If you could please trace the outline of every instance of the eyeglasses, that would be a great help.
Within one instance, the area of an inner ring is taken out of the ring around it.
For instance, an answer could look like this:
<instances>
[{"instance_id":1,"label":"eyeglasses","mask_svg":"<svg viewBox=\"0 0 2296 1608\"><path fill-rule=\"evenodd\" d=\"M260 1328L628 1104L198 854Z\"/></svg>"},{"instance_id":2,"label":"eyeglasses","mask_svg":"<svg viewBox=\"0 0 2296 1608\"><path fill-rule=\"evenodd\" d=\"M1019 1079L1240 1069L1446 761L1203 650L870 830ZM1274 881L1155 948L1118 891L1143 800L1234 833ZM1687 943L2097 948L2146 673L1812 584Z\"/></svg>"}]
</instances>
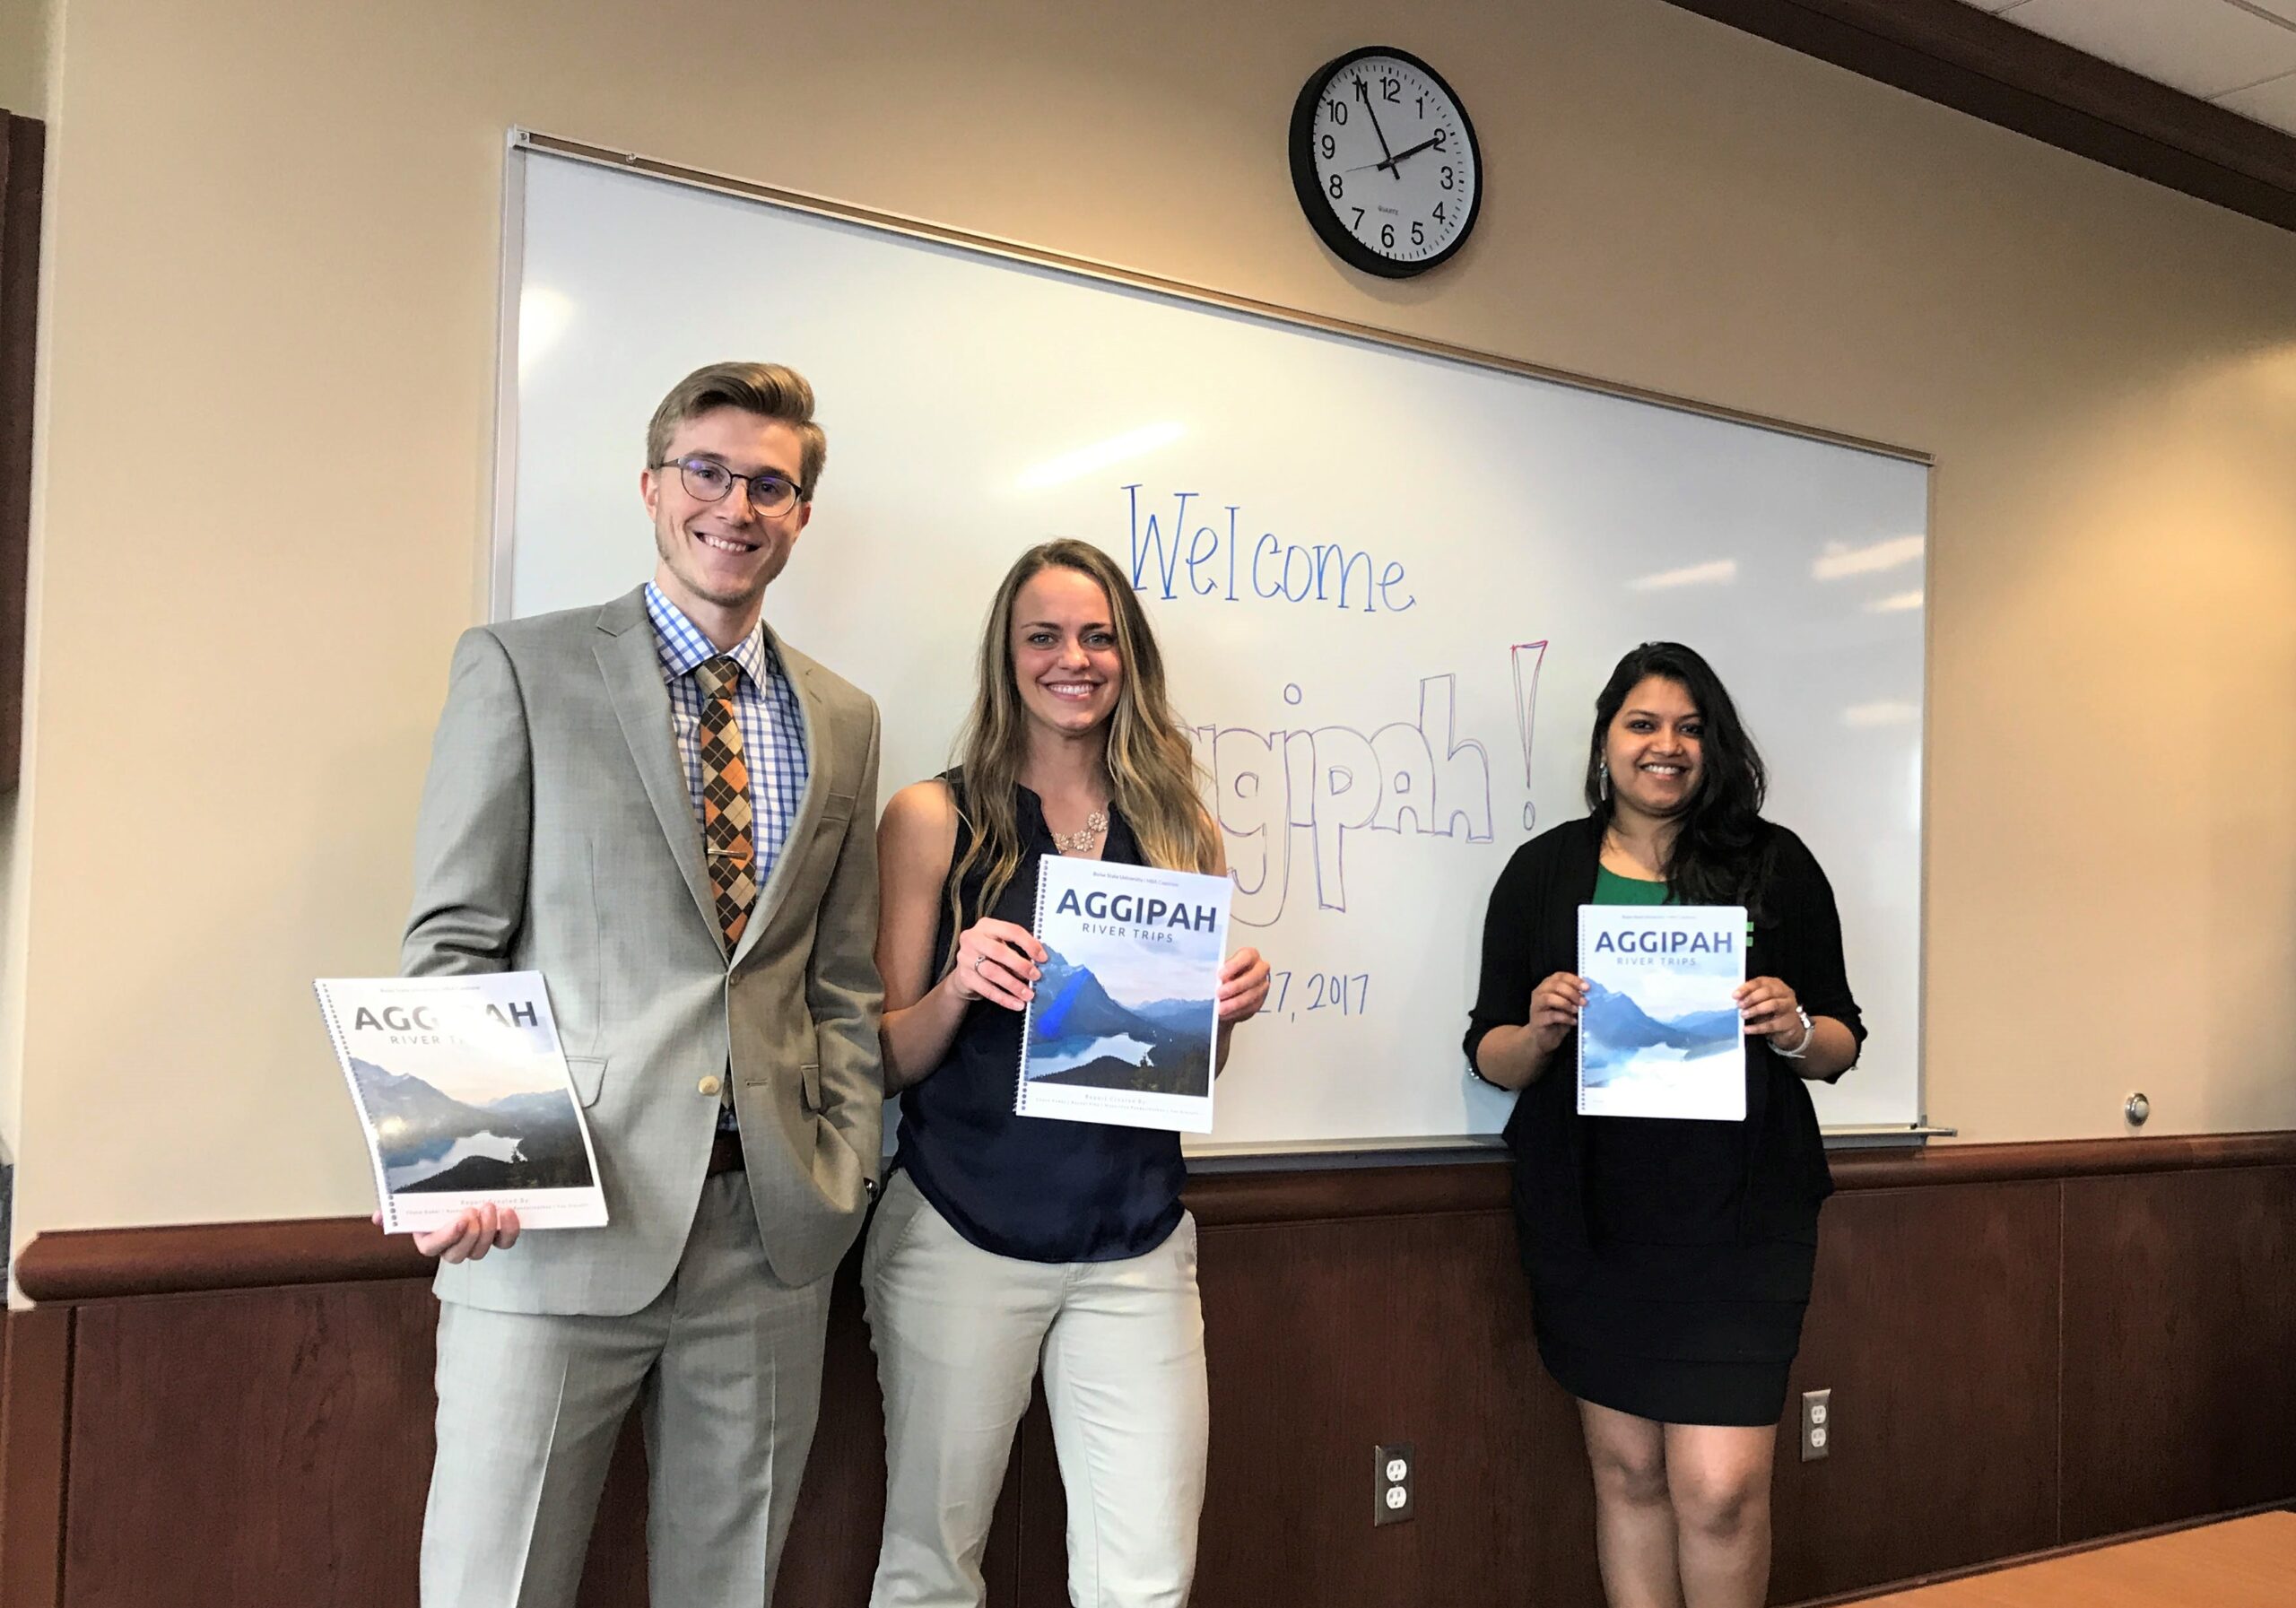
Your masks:
<instances>
[{"instance_id":1,"label":"eyeglasses","mask_svg":"<svg viewBox=\"0 0 2296 1608\"><path fill-rule=\"evenodd\" d=\"M690 456L653 465L657 470L675 463L686 492L700 500L714 503L726 498L736 482L744 483L749 506L756 514L771 517L787 513L801 500L800 487L782 475L770 472L744 478L721 463L707 457Z\"/></svg>"}]
</instances>

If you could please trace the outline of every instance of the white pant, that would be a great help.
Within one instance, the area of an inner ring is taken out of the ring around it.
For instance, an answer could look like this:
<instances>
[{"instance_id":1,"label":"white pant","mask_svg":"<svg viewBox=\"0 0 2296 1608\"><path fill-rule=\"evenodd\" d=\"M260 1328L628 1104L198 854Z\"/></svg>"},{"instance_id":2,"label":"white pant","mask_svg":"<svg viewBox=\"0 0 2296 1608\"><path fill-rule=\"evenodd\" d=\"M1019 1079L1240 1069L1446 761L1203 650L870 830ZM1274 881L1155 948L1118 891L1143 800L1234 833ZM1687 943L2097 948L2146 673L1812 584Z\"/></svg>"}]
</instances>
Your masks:
<instances>
[{"instance_id":1,"label":"white pant","mask_svg":"<svg viewBox=\"0 0 2296 1608\"><path fill-rule=\"evenodd\" d=\"M871 1608L976 1608L984 1599L981 1558L1017 1427L1040 1362L1068 1507L1069 1592L1075 1608L1177 1608L1186 1602L1194 1571L1208 1438L1208 1403L1194 1220L1187 1215L1162 1245L1138 1258L1099 1263L1044 1264L1000 1256L969 1244L923 1196L905 1172L894 1175L869 1230L862 1276L885 1406L889 1477L885 1527Z\"/></svg>"},{"instance_id":2,"label":"white pant","mask_svg":"<svg viewBox=\"0 0 2296 1608\"><path fill-rule=\"evenodd\" d=\"M423 1608L572 1608L610 1456L633 1400L641 1402L649 1468L648 1536L650 1601L659 1608L766 1608L816 1423L831 1279L796 1288L781 1284L766 1262L744 1175L736 1169L707 1179L678 1270L656 1300L628 1317L527 1315L442 1303L438 1343L438 1451L422 1543L421 1594Z\"/></svg>"}]
</instances>

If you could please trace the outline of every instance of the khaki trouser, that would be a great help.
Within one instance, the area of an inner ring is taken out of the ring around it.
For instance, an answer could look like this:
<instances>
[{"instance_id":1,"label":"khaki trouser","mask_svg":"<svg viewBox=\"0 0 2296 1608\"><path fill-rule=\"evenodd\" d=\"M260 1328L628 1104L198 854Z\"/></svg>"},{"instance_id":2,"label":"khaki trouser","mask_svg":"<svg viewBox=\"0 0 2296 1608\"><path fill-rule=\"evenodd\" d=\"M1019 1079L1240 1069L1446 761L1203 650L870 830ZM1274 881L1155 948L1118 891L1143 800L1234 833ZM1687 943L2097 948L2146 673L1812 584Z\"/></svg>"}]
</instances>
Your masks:
<instances>
[{"instance_id":1,"label":"khaki trouser","mask_svg":"<svg viewBox=\"0 0 2296 1608\"><path fill-rule=\"evenodd\" d=\"M1209 1415L1194 1220L1187 1215L1162 1245L1136 1258L1102 1263L1043 1264L996 1256L966 1242L901 1172L892 1178L870 1229L862 1275L885 1404L889 1475L886 1523L871 1608L975 1608L983 1601L982 1555L1013 1438L1040 1363L1067 1501L1070 1598L1078 1608L1178 1608L1190 1591L1205 1475Z\"/></svg>"},{"instance_id":2,"label":"khaki trouser","mask_svg":"<svg viewBox=\"0 0 2296 1608\"><path fill-rule=\"evenodd\" d=\"M745 1178L738 1169L708 1178L677 1269L660 1297L629 1317L510 1315L448 1301L441 1305L438 1352L438 1450L422 1543L422 1608L572 1608L609 1458L633 1400L641 1403L649 1466L649 1600L659 1608L765 1608L817 1419L831 1279L792 1289L778 1282L766 1262Z\"/></svg>"}]
</instances>

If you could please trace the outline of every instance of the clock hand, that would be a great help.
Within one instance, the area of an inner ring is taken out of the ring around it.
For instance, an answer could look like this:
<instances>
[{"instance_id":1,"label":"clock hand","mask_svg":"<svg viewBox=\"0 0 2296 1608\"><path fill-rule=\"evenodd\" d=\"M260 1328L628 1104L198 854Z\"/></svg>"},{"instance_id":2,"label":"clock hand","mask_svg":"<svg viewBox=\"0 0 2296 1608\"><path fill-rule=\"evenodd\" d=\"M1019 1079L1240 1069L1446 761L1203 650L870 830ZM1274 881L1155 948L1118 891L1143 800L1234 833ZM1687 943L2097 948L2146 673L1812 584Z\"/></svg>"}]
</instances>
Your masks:
<instances>
[{"instance_id":1,"label":"clock hand","mask_svg":"<svg viewBox=\"0 0 2296 1608\"><path fill-rule=\"evenodd\" d=\"M1399 180L1399 173L1395 173L1392 165L1393 158L1376 114L1361 78L1358 77L1353 82L1357 94L1370 118L1383 152L1388 156L1387 167L1393 176Z\"/></svg>"},{"instance_id":2,"label":"clock hand","mask_svg":"<svg viewBox=\"0 0 2296 1608\"><path fill-rule=\"evenodd\" d=\"M1438 139L1431 137L1401 152L1392 153L1385 162L1367 165L1377 167L1384 167L1393 171L1402 161L1437 145Z\"/></svg>"}]
</instances>

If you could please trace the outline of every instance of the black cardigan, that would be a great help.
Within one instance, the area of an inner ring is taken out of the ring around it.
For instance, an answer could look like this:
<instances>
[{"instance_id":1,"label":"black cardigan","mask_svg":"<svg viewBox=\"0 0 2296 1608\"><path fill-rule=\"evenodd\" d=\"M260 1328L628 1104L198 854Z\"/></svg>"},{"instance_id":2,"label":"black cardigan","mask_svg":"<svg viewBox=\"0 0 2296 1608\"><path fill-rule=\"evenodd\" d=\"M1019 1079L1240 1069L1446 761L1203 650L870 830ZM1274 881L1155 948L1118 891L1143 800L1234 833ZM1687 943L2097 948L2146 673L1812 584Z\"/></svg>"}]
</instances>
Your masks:
<instances>
[{"instance_id":1,"label":"black cardigan","mask_svg":"<svg viewBox=\"0 0 2296 1608\"><path fill-rule=\"evenodd\" d=\"M1552 972L1578 970L1578 910L1594 899L1602 836L1590 817L1553 828L1517 849L1494 887L1486 917L1480 987L1464 1046L1471 1069L1483 1038L1495 1026L1526 1024L1534 987ZM1832 1185L1811 1099L1794 1062L1773 1053L1766 1039L1750 1037L1739 1239L1743 1242L1808 1230ZM1846 978L1839 920L1830 884L1805 845L1786 828L1765 822L1770 874L1758 899L1762 909L1747 952L1748 977L1775 976L1789 986L1810 1015L1840 1021L1862 1045L1866 1032ZM1526 1257L1582 1255L1589 1242L1585 1173L1585 1128L1577 1113L1575 1033L1561 1040L1542 1076L1521 1092L1503 1133L1515 1160L1515 1195Z\"/></svg>"}]
</instances>

